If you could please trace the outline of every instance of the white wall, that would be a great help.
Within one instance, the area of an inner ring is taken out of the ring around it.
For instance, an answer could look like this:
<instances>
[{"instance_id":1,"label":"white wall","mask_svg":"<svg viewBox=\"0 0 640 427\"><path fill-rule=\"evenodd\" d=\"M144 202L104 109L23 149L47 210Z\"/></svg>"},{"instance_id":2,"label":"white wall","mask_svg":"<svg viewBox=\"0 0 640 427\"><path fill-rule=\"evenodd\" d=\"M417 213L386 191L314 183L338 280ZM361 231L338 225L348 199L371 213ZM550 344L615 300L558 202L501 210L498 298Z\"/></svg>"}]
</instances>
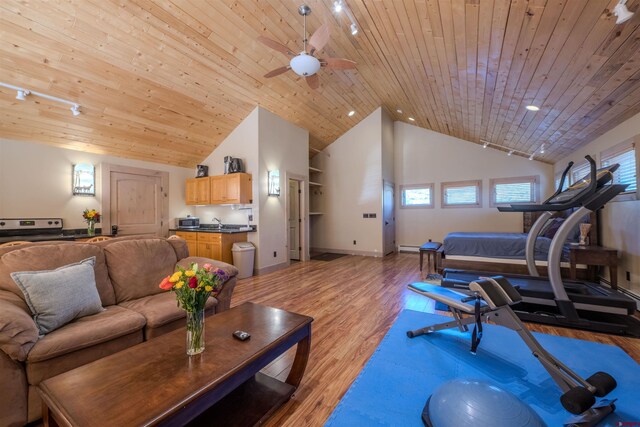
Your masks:
<instances>
[{"instance_id":1,"label":"white wall","mask_svg":"<svg viewBox=\"0 0 640 427\"><path fill-rule=\"evenodd\" d=\"M381 225L382 211L382 133L383 111L379 108L343 135L312 159L313 165L323 170L322 176L323 186L317 191L323 193L313 197L321 198L317 206L324 214L312 220L311 236L313 248L351 253L382 256L382 229ZM378 218L362 218L363 213L376 213Z\"/></svg>"},{"instance_id":2,"label":"white wall","mask_svg":"<svg viewBox=\"0 0 640 427\"><path fill-rule=\"evenodd\" d=\"M618 284L640 294L640 200L612 201L603 208L601 218L602 245L608 247L617 249L620 253L618 272ZM599 166L601 152L626 140L640 134L640 114L637 114L611 130L554 164L556 174L564 169L569 161L574 161L577 165L584 160L584 156L590 154ZM626 280L627 270L630 274L631 281Z\"/></svg>"},{"instance_id":3,"label":"white wall","mask_svg":"<svg viewBox=\"0 0 640 427\"><path fill-rule=\"evenodd\" d=\"M287 175L294 175L302 177L308 182L309 152L309 134L307 130L297 127L263 108L259 108L259 179L253 179L259 183L259 208L260 216L259 229L260 235L258 256L258 267L267 271L272 267L288 263L289 258L288 241L287 208L288 188ZM281 197L268 196L268 170L279 170ZM308 235L306 223L303 223L303 232Z\"/></svg>"},{"instance_id":4,"label":"white wall","mask_svg":"<svg viewBox=\"0 0 640 427\"><path fill-rule=\"evenodd\" d=\"M302 176L306 179L308 175L308 131L293 125L261 107L256 107L226 139L201 164L209 165L209 175L219 175L224 173L224 156L240 157L244 163L246 172L252 174L253 204L244 206L252 210L233 210L231 206L198 206L194 208L194 214L200 217L201 223L213 223L213 218L218 217L226 224L245 224L250 213L254 216L251 224L257 225L257 233L248 233L248 240L256 246L255 268L260 272L269 271L270 267L279 266L288 263L288 258L285 202L287 187L285 180L286 172ZM267 197L267 170L280 169L282 197ZM272 256L275 250L276 257Z\"/></svg>"},{"instance_id":5,"label":"white wall","mask_svg":"<svg viewBox=\"0 0 640 427\"><path fill-rule=\"evenodd\" d=\"M523 213L499 213L496 208L489 207L489 179L500 178L540 175L541 199L551 194L553 183L552 166L538 161L533 161L517 156L508 156L503 152L489 148L483 149L480 145L401 122L395 122L394 142L395 146L395 178L397 199L396 210L396 240L399 245L419 246L431 239L440 242L448 233L453 231L522 232L523 224ZM483 204L482 208L441 208L440 183L453 181L476 180L482 179L482 192ZM434 183L435 207L430 209L400 209L400 185L423 184Z\"/></svg>"},{"instance_id":6,"label":"white wall","mask_svg":"<svg viewBox=\"0 0 640 427\"><path fill-rule=\"evenodd\" d=\"M81 215L85 208L96 209L102 213L100 170L101 163L105 163L165 171L169 172L169 208L168 219L171 225L176 217L185 216L189 211L185 205L185 179L195 176L195 170L153 163L59 148L43 144L0 139L0 217L5 218L34 217L62 217L65 228L85 228L86 224ZM77 163L88 163L96 165L96 197L73 196L71 191L72 177L72 165Z\"/></svg>"}]
</instances>

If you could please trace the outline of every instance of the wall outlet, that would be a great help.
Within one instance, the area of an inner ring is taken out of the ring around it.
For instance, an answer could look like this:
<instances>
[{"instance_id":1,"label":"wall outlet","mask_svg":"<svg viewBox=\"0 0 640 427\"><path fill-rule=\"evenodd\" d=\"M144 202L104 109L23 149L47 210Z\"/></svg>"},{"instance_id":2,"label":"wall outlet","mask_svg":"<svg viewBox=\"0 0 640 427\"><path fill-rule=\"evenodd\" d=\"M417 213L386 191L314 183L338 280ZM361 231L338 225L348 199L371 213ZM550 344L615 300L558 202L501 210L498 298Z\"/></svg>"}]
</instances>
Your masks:
<instances>
[{"instance_id":1,"label":"wall outlet","mask_svg":"<svg viewBox=\"0 0 640 427\"><path fill-rule=\"evenodd\" d=\"M356 245L356 240L353 240L353 245Z\"/></svg>"},{"instance_id":2,"label":"wall outlet","mask_svg":"<svg viewBox=\"0 0 640 427\"><path fill-rule=\"evenodd\" d=\"M369 213L369 218L376 218L377 216L377 214L375 213Z\"/></svg>"},{"instance_id":3,"label":"wall outlet","mask_svg":"<svg viewBox=\"0 0 640 427\"><path fill-rule=\"evenodd\" d=\"M248 214L248 219L249 221L253 221L253 216L251 213L249 216Z\"/></svg>"},{"instance_id":4,"label":"wall outlet","mask_svg":"<svg viewBox=\"0 0 640 427\"><path fill-rule=\"evenodd\" d=\"M362 214L363 218L369 218L369 214L365 213Z\"/></svg>"},{"instance_id":5,"label":"wall outlet","mask_svg":"<svg viewBox=\"0 0 640 427\"><path fill-rule=\"evenodd\" d=\"M273 253L273 257L277 257L277 251L274 251Z\"/></svg>"}]
</instances>

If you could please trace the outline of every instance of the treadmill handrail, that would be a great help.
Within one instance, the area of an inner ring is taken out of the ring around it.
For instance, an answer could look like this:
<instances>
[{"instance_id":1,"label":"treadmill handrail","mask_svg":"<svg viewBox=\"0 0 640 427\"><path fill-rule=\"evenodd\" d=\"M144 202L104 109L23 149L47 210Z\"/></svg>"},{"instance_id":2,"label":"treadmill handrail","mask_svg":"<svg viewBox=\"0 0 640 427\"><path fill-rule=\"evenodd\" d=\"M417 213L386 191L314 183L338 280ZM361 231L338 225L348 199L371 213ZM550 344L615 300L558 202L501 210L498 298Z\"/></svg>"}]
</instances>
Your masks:
<instances>
[{"instance_id":1,"label":"treadmill handrail","mask_svg":"<svg viewBox=\"0 0 640 427\"><path fill-rule=\"evenodd\" d=\"M565 169L562 174L558 188L557 188L555 193L552 195L546 200L541 204L545 204L547 203L558 195L563 191L564 183L567 176L574 163L573 161L570 161Z\"/></svg>"},{"instance_id":2,"label":"treadmill handrail","mask_svg":"<svg viewBox=\"0 0 640 427\"><path fill-rule=\"evenodd\" d=\"M590 181L588 185L574 197L565 203L553 204L546 204L551 199L549 199L542 204L513 204L507 207L498 207L499 212L528 212L551 211L562 211L581 206L584 199L591 196L596 192L598 184L597 179L596 164L594 160L590 155L586 155L585 158L590 164Z\"/></svg>"}]
</instances>

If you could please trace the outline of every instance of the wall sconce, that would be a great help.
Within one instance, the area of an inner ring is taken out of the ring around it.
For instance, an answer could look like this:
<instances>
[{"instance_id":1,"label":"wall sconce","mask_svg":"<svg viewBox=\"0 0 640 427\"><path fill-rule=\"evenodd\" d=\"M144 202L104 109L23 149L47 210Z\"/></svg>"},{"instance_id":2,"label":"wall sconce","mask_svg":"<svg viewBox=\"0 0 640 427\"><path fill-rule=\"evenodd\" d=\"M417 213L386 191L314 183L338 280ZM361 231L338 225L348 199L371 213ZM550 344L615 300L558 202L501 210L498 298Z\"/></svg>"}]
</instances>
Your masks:
<instances>
[{"instance_id":1,"label":"wall sconce","mask_svg":"<svg viewBox=\"0 0 640 427\"><path fill-rule=\"evenodd\" d=\"M279 170L268 171L268 196L280 196L280 179Z\"/></svg>"}]
</instances>

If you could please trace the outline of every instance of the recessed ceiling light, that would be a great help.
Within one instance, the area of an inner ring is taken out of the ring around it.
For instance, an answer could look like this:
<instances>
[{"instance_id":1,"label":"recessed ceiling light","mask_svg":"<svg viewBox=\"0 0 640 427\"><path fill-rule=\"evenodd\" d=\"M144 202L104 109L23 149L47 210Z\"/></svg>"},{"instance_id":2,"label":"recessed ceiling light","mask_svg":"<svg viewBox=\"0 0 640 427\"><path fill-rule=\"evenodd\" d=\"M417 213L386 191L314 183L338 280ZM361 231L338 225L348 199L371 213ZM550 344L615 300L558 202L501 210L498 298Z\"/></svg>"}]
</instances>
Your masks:
<instances>
[{"instance_id":1,"label":"recessed ceiling light","mask_svg":"<svg viewBox=\"0 0 640 427\"><path fill-rule=\"evenodd\" d=\"M533 105L530 105L526 106L526 109L530 111L538 111L541 109L537 106Z\"/></svg>"},{"instance_id":2,"label":"recessed ceiling light","mask_svg":"<svg viewBox=\"0 0 640 427\"><path fill-rule=\"evenodd\" d=\"M402 114L402 110L401 109L397 109L396 111L398 114Z\"/></svg>"},{"instance_id":3,"label":"recessed ceiling light","mask_svg":"<svg viewBox=\"0 0 640 427\"><path fill-rule=\"evenodd\" d=\"M340 13L342 10L342 2L338 0L334 2L334 12L336 13Z\"/></svg>"},{"instance_id":4,"label":"recessed ceiling light","mask_svg":"<svg viewBox=\"0 0 640 427\"><path fill-rule=\"evenodd\" d=\"M349 112L348 115L350 117L354 116L355 115L355 111L353 110Z\"/></svg>"},{"instance_id":5,"label":"recessed ceiling light","mask_svg":"<svg viewBox=\"0 0 640 427\"><path fill-rule=\"evenodd\" d=\"M416 120L412 117L408 117L408 120L412 121L412 122Z\"/></svg>"}]
</instances>

